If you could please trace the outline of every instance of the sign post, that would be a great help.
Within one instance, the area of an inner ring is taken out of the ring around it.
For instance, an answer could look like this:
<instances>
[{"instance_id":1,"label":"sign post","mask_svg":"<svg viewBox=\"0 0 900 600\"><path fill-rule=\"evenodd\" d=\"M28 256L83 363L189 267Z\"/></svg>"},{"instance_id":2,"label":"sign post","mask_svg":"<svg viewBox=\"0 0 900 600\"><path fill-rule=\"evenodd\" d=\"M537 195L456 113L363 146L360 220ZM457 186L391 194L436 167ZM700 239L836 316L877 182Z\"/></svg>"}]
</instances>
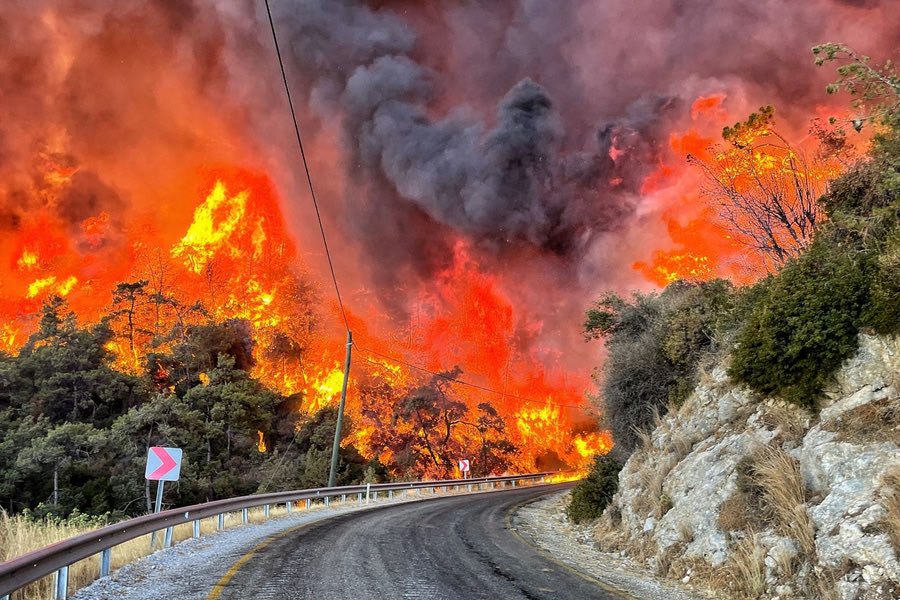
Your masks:
<instances>
[{"instance_id":1,"label":"sign post","mask_svg":"<svg viewBox=\"0 0 900 600\"><path fill-rule=\"evenodd\" d=\"M158 480L154 513L160 512L163 497L164 481L175 481L179 479L183 453L181 448L149 447L145 475L146 480ZM151 550L154 546L156 538L155 530L151 536Z\"/></svg>"},{"instance_id":2,"label":"sign post","mask_svg":"<svg viewBox=\"0 0 900 600\"><path fill-rule=\"evenodd\" d=\"M459 461L459 469L462 474L464 479L468 478L468 474L470 470L470 462L467 458Z\"/></svg>"}]
</instances>

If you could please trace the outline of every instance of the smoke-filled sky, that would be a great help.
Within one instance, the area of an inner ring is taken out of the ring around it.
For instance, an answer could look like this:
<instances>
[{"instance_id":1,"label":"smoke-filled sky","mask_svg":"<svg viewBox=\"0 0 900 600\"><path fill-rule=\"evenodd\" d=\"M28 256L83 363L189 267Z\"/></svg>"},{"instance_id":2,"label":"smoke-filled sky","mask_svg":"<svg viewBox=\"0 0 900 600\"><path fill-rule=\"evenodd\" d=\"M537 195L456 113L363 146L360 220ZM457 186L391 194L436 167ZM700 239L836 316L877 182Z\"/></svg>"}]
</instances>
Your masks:
<instances>
[{"instance_id":1,"label":"smoke-filled sky","mask_svg":"<svg viewBox=\"0 0 900 600\"><path fill-rule=\"evenodd\" d=\"M603 290L649 286L631 264L678 244L670 238L672 220L685 227L697 214L695 178L669 140L692 128L710 137L762 104L775 104L781 128L799 139L823 106L846 107L846 100L825 97L824 86L834 71L814 68L810 48L824 41L845 42L865 53L885 57L900 50L900 14L888 0L733 0L714 2L695 0L272 0L273 14L339 280L351 309L366 313L357 303L378 299L379 310L401 320L414 302L460 264L493 276L525 322L542 323L531 342L553 345L562 354L584 354L584 346L575 346L584 308ZM17 257L16 239L51 215L70 224L71 243L84 271L113 269L130 223L154 222L162 243L171 243L184 229L166 231L165 223L187 220L198 199L192 197L204 171L228 164L264 173L272 179L308 264L321 269L323 253L296 147L264 4L247 0L167 0L65 1L7 0L0 9L0 253ZM110 214L109 233L99 242L82 224L102 212ZM65 193L55 193L48 170L66 175L77 168ZM722 101L710 115L697 115L696 100L713 96Z\"/></svg>"}]
</instances>

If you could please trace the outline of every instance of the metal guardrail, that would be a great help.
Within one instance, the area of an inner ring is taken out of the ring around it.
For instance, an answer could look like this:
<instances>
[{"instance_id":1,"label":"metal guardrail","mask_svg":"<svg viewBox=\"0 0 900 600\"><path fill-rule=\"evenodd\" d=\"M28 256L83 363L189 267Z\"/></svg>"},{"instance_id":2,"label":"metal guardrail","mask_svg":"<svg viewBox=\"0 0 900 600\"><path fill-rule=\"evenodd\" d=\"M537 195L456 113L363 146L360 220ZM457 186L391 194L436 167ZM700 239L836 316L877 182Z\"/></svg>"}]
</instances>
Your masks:
<instances>
[{"instance_id":1,"label":"metal guardrail","mask_svg":"<svg viewBox=\"0 0 900 600\"><path fill-rule=\"evenodd\" d=\"M69 565L100 553L100 578L109 575L111 549L126 541L165 529L164 548L171 545L173 527L192 521L194 525L194 537L200 537L200 520L219 516L218 529L224 528L224 514L242 511L243 523L247 523L247 509L284 503L289 514L293 502L301 500L323 499L327 505L328 499L356 494L361 501L364 493L367 503L372 495L375 501L379 492L388 492L391 498L394 491L431 489L467 486L470 492L475 484L479 486L511 483L514 487L520 481L545 480L555 472L482 478L375 484L308 489L247 496L216 501L168 510L123 521L62 541L7 561L0 564L0 600L8 600L11 593L50 574L56 573L54 598L64 600L67 594Z\"/></svg>"}]
</instances>

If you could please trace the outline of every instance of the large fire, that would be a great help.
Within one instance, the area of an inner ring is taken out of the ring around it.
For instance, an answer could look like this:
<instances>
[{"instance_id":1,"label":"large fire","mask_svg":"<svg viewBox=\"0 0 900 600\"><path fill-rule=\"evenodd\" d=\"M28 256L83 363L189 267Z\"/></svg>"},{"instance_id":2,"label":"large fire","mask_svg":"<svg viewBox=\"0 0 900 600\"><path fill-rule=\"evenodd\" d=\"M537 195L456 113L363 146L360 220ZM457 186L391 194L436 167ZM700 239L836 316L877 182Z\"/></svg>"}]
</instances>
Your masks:
<instances>
[{"instance_id":1,"label":"large fire","mask_svg":"<svg viewBox=\"0 0 900 600\"><path fill-rule=\"evenodd\" d=\"M825 145L812 132L803 138L796 148L772 128L771 120L763 119L759 124L741 130L725 142L705 133L733 119L723 107L726 97L723 93L697 98L692 104L691 119L694 126L685 132L676 132L669 135L669 159L645 179L643 192L652 195L662 190L672 191L676 197L662 214L672 248L653 251L649 261L636 261L632 267L660 287L677 280L704 281L717 277L727 278L740 283L749 283L774 268L756 246L752 235L761 225L738 213L729 223L721 214L729 211L728 200L710 201L710 194L741 196L748 198L763 212L767 195L781 197L786 207L795 209L806 202L814 206L816 199L825 191L828 181L839 175L848 158L827 153ZM811 229L791 239L789 232L776 230L772 235L773 243L786 248L789 254L808 243L812 234ZM828 114L827 108L819 107L815 114Z\"/></svg>"},{"instance_id":2,"label":"large fire","mask_svg":"<svg viewBox=\"0 0 900 600\"><path fill-rule=\"evenodd\" d=\"M537 3L332 0L274 3L273 12L310 166L335 254L346 314L335 301L308 199L268 24L253 2L30 2L11 0L16 19L0 19L0 352L14 353L26 343L45 299L61 295L83 325L111 318L117 369L142 374L148 353L171 350L170 331L198 324L240 322L253 341L252 376L297 401L299 418L337 403L343 376L346 317L354 339L348 406L351 442L368 458L404 460L404 443L432 447L434 460L412 467L422 474L449 473L436 447L475 460L515 445L515 468L583 466L611 445L588 408L589 371L602 360L598 346L583 346L579 330L585 307L605 291L722 276L749 282L758 268L701 195L702 179L685 154L725 165L711 149L721 130L765 102L783 110L792 141L804 136L803 116L826 116L816 106L827 79L815 72L808 48L829 38L880 52L896 42L899 15L874 2L814 0L763 10L755 0L733 0L716 9L675 0ZM422 387L447 390L442 414L451 434L438 439L397 416ZM797 174L769 154L726 171L739 185L748 166L777 178ZM753 51L732 53L736 22ZM150 376L168 380L166 364ZM830 172L810 173L821 184ZM636 38L654 42L635 49Z\"/></svg>"},{"instance_id":3,"label":"large fire","mask_svg":"<svg viewBox=\"0 0 900 600\"><path fill-rule=\"evenodd\" d=\"M0 291L5 309L3 350L14 353L34 329L38 304L52 295L65 296L87 322L103 314L124 313L129 317L112 320L118 337L107 345L115 354L117 369L137 374L144 369L146 353L168 348L158 335L176 326L241 319L250 325L255 361L250 374L285 395L302 394L301 411L307 415L337 403L343 382L343 340L320 331L314 321L335 316L320 313L318 293L302 269L301 259L284 227L278 203L265 177L234 169L212 171L204 196L198 199L190 222L184 224L183 235L168 248L159 247L155 227L145 226L131 230L130 250L119 269L123 281L107 280L80 286L81 270L71 268L75 253L50 220L42 223L43 237L33 237L37 229L25 229L4 281L19 283ZM438 278L432 291L416 300L420 315L407 331L381 337L369 331L357 317L359 346L352 372L347 409L354 427L346 443L354 443L367 457L391 458L391 451L378 446L393 410L405 394L428 379L427 369L440 372L461 364L466 372L457 379L476 386L454 383L453 394L467 406L461 421L474 423L479 403L490 402L502 420L502 436L518 448L511 463L516 469L582 467L596 454L610 450L610 437L594 429L582 395L588 384L587 376L568 375L568 380L545 372L538 361L514 347L513 309L490 276L478 271L461 240L452 266ZM478 460L478 426L457 428L453 434L456 453ZM112 217L102 214L85 222L84 230L98 246ZM388 395L378 398L360 391L360 383L377 380L387 385ZM425 475L448 476L449 465L439 464L421 468ZM103 296L100 285L114 292Z\"/></svg>"}]
</instances>

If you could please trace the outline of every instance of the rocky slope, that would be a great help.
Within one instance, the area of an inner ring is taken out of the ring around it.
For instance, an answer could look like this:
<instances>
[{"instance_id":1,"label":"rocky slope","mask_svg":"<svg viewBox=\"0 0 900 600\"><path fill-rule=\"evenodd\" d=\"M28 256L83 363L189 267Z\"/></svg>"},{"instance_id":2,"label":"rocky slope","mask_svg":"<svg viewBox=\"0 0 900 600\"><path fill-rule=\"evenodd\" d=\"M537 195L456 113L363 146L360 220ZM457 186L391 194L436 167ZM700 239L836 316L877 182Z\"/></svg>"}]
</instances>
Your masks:
<instances>
[{"instance_id":1,"label":"rocky slope","mask_svg":"<svg viewBox=\"0 0 900 600\"><path fill-rule=\"evenodd\" d=\"M717 596L759 598L839 598L844 600L900 597L900 563L897 558L900 530L900 341L863 335L858 354L844 365L816 414L733 387L722 364L705 373L695 392L677 412L669 412L628 461L619 476L620 489L594 531L599 548L627 553L661 574L717 591Z\"/></svg>"}]
</instances>

